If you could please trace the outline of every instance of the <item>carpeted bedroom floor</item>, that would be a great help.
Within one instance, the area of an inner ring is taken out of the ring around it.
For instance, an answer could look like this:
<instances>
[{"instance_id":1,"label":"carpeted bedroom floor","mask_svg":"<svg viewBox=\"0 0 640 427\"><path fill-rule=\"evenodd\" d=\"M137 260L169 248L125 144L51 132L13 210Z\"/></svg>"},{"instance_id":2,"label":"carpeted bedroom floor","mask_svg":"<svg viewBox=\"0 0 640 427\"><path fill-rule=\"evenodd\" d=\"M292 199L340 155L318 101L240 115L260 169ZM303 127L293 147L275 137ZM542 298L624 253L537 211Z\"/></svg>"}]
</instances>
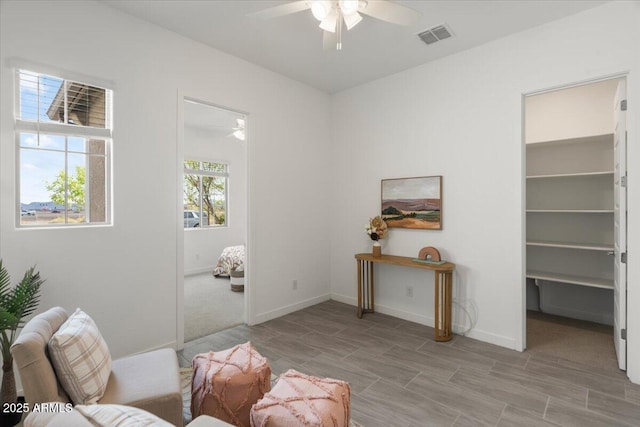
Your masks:
<instances>
[{"instance_id":1,"label":"carpeted bedroom floor","mask_svg":"<svg viewBox=\"0 0 640 427\"><path fill-rule=\"evenodd\" d=\"M184 302L185 342L217 332L244 323L244 292L234 292L230 290L230 280L226 278L216 278L209 272L184 277Z\"/></svg>"}]
</instances>

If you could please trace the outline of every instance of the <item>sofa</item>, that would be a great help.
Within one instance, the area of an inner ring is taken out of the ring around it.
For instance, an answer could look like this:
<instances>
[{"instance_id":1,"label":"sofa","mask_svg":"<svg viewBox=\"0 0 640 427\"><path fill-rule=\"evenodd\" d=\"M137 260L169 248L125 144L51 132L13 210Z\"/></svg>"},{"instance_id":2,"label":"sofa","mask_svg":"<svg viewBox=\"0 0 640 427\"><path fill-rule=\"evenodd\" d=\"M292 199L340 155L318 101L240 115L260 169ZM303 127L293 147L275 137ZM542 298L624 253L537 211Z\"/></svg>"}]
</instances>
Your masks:
<instances>
[{"instance_id":1,"label":"sofa","mask_svg":"<svg viewBox=\"0 0 640 427\"><path fill-rule=\"evenodd\" d=\"M145 410L176 426L183 427L183 406L180 379L179 366L176 353L173 349L162 349L113 360L105 391L97 403L127 405ZM61 384L50 359L47 346L53 335L65 322L69 316L62 307L55 307L34 317L26 324L11 349L22 384L26 401L32 406L36 403L58 402L71 403L69 396Z\"/></svg>"}]
</instances>

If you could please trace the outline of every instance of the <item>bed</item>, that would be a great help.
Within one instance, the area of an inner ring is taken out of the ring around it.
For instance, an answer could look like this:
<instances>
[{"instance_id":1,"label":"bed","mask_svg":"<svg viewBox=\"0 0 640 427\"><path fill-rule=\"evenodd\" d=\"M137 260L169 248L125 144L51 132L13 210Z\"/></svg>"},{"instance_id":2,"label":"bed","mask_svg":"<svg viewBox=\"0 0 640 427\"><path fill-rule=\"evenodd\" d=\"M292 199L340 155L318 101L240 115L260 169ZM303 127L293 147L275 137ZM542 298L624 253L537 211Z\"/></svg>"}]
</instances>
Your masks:
<instances>
[{"instance_id":1,"label":"bed","mask_svg":"<svg viewBox=\"0 0 640 427\"><path fill-rule=\"evenodd\" d=\"M224 249L218 259L216 266L213 271L213 275L216 277L223 276L230 276L230 271L244 270L245 249L243 245L239 245L235 246L229 246Z\"/></svg>"}]
</instances>

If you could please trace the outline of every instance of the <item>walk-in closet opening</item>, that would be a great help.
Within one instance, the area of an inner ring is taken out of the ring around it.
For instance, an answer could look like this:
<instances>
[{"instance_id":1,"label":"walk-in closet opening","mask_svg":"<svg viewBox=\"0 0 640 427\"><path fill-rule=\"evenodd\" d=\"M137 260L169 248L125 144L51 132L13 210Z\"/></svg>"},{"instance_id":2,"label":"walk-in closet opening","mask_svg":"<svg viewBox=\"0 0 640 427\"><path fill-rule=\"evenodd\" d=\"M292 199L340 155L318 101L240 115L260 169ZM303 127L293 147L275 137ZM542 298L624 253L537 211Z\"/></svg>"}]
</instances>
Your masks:
<instances>
[{"instance_id":1,"label":"walk-in closet opening","mask_svg":"<svg viewBox=\"0 0 640 427\"><path fill-rule=\"evenodd\" d=\"M526 168L526 350L561 359L605 369L626 369L626 348L624 339L626 324L626 184L625 77L618 77L556 90L531 94L524 97Z\"/></svg>"}]
</instances>

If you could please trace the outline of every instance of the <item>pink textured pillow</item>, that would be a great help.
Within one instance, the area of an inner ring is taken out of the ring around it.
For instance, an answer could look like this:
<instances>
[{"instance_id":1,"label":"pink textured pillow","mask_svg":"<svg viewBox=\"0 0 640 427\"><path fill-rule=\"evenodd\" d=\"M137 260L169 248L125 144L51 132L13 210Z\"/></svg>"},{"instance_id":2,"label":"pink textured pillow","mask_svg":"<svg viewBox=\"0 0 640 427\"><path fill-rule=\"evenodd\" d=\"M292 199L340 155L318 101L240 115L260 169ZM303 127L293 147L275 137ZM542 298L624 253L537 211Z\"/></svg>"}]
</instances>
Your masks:
<instances>
[{"instance_id":1,"label":"pink textured pillow","mask_svg":"<svg viewBox=\"0 0 640 427\"><path fill-rule=\"evenodd\" d=\"M348 427L350 419L350 389L349 384L343 381L329 378L321 378L305 375L292 369L281 375L273 389L254 405L251 410L251 426L270 427L293 427L302 425L316 427Z\"/></svg>"}]
</instances>

